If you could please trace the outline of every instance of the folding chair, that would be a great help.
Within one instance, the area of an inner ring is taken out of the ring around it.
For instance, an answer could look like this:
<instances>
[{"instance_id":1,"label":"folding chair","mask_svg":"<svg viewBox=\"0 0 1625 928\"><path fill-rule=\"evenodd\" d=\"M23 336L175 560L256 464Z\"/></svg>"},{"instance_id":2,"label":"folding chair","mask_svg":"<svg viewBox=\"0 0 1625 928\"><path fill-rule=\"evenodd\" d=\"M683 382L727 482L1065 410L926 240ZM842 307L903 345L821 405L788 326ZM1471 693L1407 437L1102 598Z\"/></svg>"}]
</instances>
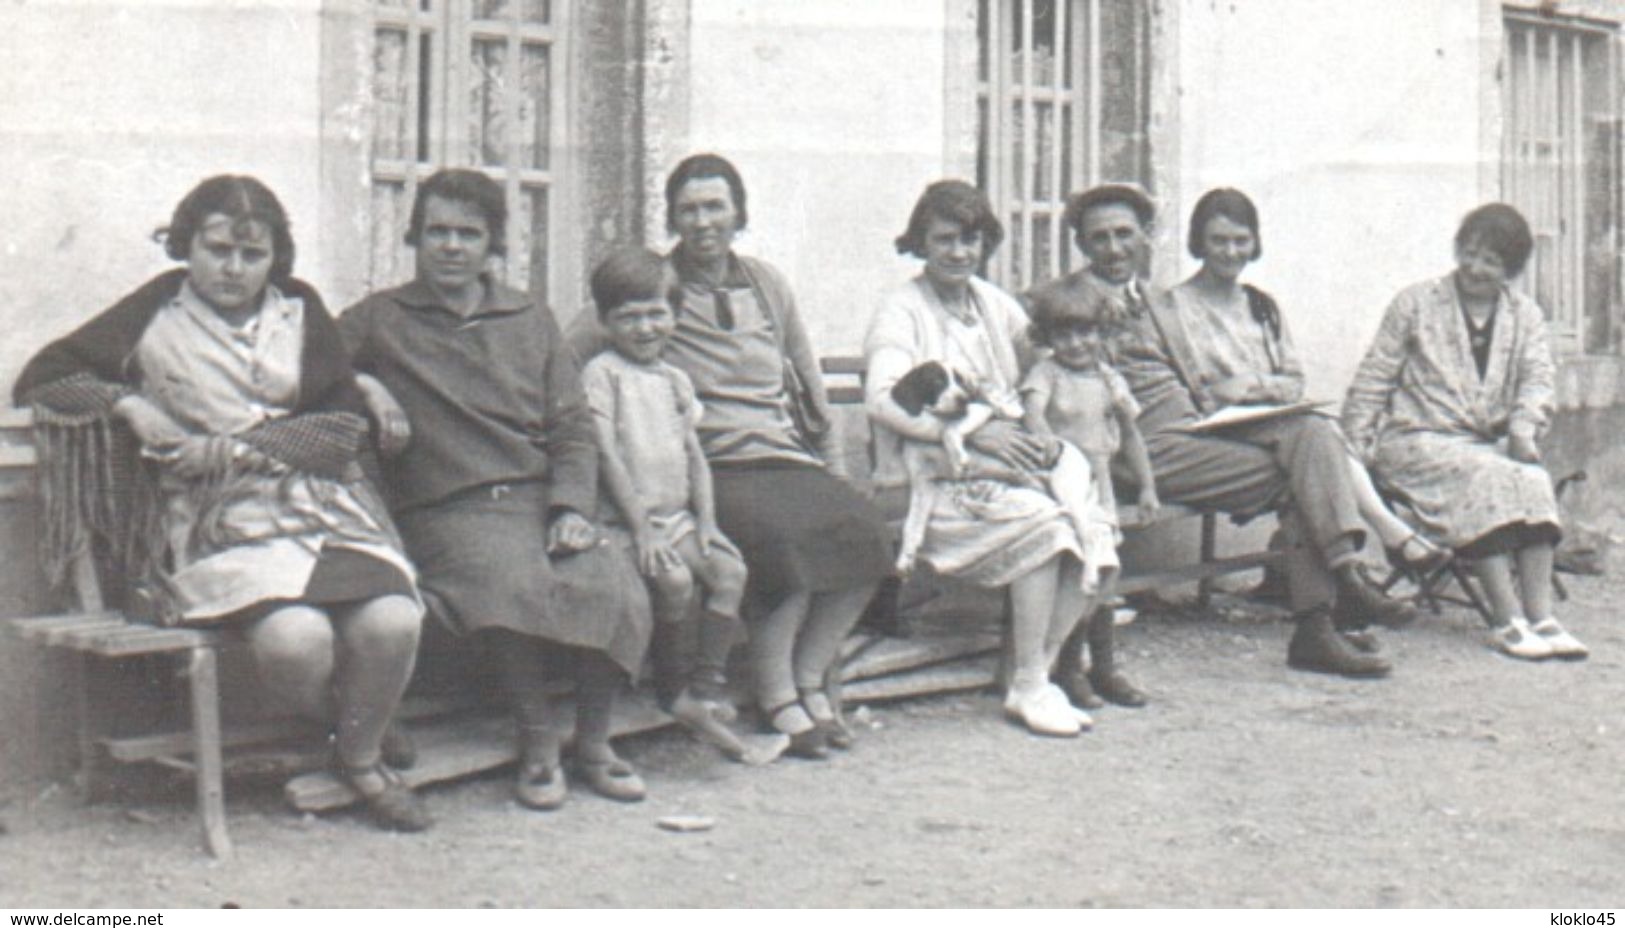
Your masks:
<instances>
[{"instance_id":1,"label":"folding chair","mask_svg":"<svg viewBox=\"0 0 1625 928\"><path fill-rule=\"evenodd\" d=\"M1488 625L1494 626L1492 611L1470 568L1470 561L1458 557L1430 570L1420 570L1405 562L1402 557L1389 553L1386 558L1389 569L1388 576L1375 583L1383 593L1388 594L1402 583L1409 583L1417 590L1413 597L1436 615L1441 612L1441 604L1447 602L1469 607L1475 610ZM1410 514L1413 522L1416 508L1413 500L1401 490L1373 474L1373 482L1381 499L1392 510L1403 515ZM1585 471L1577 470L1557 480L1554 490L1559 499L1572 484L1585 481L1588 477ZM1552 580L1553 591L1560 600L1568 600L1568 592L1554 569Z\"/></svg>"}]
</instances>

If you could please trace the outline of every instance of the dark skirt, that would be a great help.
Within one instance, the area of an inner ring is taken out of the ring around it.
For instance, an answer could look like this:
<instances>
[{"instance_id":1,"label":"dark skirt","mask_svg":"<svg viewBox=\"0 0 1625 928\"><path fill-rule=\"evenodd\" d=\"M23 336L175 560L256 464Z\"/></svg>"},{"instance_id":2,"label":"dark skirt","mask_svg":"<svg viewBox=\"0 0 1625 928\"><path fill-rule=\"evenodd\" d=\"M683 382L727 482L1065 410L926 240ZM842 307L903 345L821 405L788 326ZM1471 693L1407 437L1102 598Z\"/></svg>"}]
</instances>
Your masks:
<instances>
[{"instance_id":1,"label":"dark skirt","mask_svg":"<svg viewBox=\"0 0 1625 928\"><path fill-rule=\"evenodd\" d=\"M800 463L772 462L746 465L712 465L717 524L743 554L749 571L749 597L759 604L772 605L795 588L826 592L870 586L891 575L894 557L889 532L876 507L821 468Z\"/></svg>"},{"instance_id":2,"label":"dark skirt","mask_svg":"<svg viewBox=\"0 0 1625 928\"><path fill-rule=\"evenodd\" d=\"M1499 555L1511 555L1524 548L1539 545L1548 545L1554 547L1561 541L1562 533L1560 526L1550 522L1537 522L1519 521L1499 526L1456 548L1455 554L1466 561Z\"/></svg>"},{"instance_id":3,"label":"dark skirt","mask_svg":"<svg viewBox=\"0 0 1625 928\"><path fill-rule=\"evenodd\" d=\"M629 556L618 545L606 544L560 558L546 554L546 488L538 483L478 487L436 504L398 513L396 519L410 557L420 570L419 584L434 614L460 634L496 627L559 644L603 652L632 676L638 674L649 639L652 619L645 586Z\"/></svg>"}]
</instances>

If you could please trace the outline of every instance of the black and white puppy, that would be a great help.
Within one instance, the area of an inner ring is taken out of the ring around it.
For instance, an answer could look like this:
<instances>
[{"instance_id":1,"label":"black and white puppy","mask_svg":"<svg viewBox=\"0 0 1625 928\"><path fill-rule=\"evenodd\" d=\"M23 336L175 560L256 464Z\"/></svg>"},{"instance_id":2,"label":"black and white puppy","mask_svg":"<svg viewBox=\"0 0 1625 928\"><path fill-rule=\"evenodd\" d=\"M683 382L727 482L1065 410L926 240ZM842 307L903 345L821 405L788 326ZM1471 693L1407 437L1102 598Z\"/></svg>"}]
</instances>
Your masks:
<instances>
[{"instance_id":1,"label":"black and white puppy","mask_svg":"<svg viewBox=\"0 0 1625 928\"><path fill-rule=\"evenodd\" d=\"M929 361L912 368L890 388L891 398L912 417L928 412L944 423L940 444L904 439L903 461L910 485L909 505L895 570L906 576L914 570L940 481L984 477L1016 483L1033 483L1032 475L1023 474L989 456L966 449L966 438L996 414L972 379L940 362Z\"/></svg>"}]
</instances>

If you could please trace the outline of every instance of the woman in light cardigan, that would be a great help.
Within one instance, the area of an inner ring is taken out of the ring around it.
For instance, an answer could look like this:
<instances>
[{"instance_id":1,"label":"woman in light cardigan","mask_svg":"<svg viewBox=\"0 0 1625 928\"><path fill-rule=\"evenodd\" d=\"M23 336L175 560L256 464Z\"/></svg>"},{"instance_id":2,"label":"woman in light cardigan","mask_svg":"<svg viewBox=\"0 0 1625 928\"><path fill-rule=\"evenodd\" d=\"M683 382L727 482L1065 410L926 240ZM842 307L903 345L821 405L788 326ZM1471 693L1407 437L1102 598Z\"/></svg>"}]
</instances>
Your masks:
<instances>
[{"instance_id":1,"label":"woman in light cardigan","mask_svg":"<svg viewBox=\"0 0 1625 928\"><path fill-rule=\"evenodd\" d=\"M962 181L942 181L928 187L916 205L907 230L897 241L898 251L924 258L924 273L886 294L866 336L866 406L877 429L877 482L901 484L899 458L903 441L940 442L943 424L929 413L910 415L891 396L891 387L914 366L934 360L980 378L984 388L1015 396L1028 351L1026 315L1012 297L975 275L1002 238L1002 229L982 193ZM1051 666L1087 605L1083 582L1083 543L1064 509L1044 491L983 479L944 483L936 497L920 556L937 572L986 587L1010 587L1012 606L1013 673L1005 702L1005 712L1039 735L1074 736L1092 723L1049 678ZM1049 439L1023 431L1016 422L994 419L972 434L970 444L1020 470L1042 470L1056 452Z\"/></svg>"}]
</instances>

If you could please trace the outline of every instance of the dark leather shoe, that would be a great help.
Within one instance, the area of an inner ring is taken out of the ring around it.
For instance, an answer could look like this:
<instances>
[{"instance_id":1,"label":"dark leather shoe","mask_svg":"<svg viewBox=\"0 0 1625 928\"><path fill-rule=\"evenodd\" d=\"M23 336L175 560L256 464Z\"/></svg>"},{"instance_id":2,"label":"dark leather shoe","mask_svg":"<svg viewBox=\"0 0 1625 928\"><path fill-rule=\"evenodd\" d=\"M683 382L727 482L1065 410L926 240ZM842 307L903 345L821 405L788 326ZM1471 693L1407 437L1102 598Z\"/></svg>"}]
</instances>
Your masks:
<instances>
[{"instance_id":1,"label":"dark leather shoe","mask_svg":"<svg viewBox=\"0 0 1625 928\"><path fill-rule=\"evenodd\" d=\"M1106 703L1096 692L1087 674L1078 669L1057 674L1054 681L1063 691L1074 706L1088 710L1103 708Z\"/></svg>"},{"instance_id":2,"label":"dark leather shoe","mask_svg":"<svg viewBox=\"0 0 1625 928\"><path fill-rule=\"evenodd\" d=\"M1133 685L1122 672L1114 671L1107 674L1090 673L1089 679L1096 693L1106 701L1124 707L1138 708L1146 705L1148 698L1145 693Z\"/></svg>"},{"instance_id":3,"label":"dark leather shoe","mask_svg":"<svg viewBox=\"0 0 1625 928\"><path fill-rule=\"evenodd\" d=\"M1338 630L1345 642L1358 651L1365 654L1375 654L1380 653L1382 649L1379 639L1371 632L1364 630L1354 630Z\"/></svg>"},{"instance_id":4,"label":"dark leather shoe","mask_svg":"<svg viewBox=\"0 0 1625 928\"><path fill-rule=\"evenodd\" d=\"M1356 565L1350 564L1336 570L1336 612L1339 623L1355 629L1367 624L1375 624L1394 629L1402 628L1411 624L1419 617L1419 613L1413 605L1386 596L1369 583Z\"/></svg>"},{"instance_id":5,"label":"dark leather shoe","mask_svg":"<svg viewBox=\"0 0 1625 928\"><path fill-rule=\"evenodd\" d=\"M1386 677L1392 667L1386 660L1373 654L1362 653L1349 644L1334 628L1327 609L1321 608L1300 616L1297 621L1297 627L1289 643L1287 662L1294 669L1359 678Z\"/></svg>"}]
</instances>

